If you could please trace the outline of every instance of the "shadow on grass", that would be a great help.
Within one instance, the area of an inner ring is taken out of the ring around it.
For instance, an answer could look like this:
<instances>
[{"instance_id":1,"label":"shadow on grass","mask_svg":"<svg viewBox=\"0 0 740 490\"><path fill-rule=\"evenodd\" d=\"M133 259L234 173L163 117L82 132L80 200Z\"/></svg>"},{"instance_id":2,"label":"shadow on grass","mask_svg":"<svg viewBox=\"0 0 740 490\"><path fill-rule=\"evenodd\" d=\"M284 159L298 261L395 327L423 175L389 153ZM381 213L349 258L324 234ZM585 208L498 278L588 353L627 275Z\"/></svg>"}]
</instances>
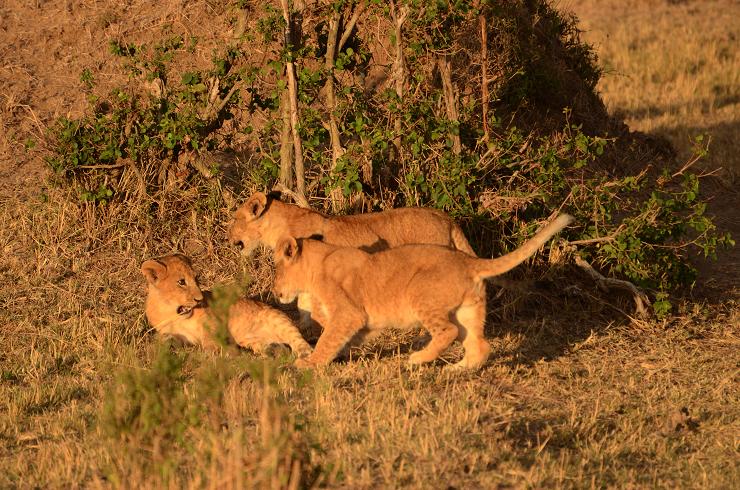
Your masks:
<instances>
[{"instance_id":1,"label":"shadow on grass","mask_svg":"<svg viewBox=\"0 0 740 490\"><path fill-rule=\"evenodd\" d=\"M498 299L491 297L498 292L497 288L489 286L488 312L486 326L486 335L492 342L503 346L503 354L513 358L507 363L513 365L531 365L542 360L554 360L571 352L574 346L614 325L629 325L631 321L629 316L634 314L634 304L631 296L617 291L607 299L597 289L595 284L575 271L566 271L556 276L550 274L537 280L523 281L516 291L503 291ZM516 340L513 347L510 339Z\"/></svg>"}]
</instances>

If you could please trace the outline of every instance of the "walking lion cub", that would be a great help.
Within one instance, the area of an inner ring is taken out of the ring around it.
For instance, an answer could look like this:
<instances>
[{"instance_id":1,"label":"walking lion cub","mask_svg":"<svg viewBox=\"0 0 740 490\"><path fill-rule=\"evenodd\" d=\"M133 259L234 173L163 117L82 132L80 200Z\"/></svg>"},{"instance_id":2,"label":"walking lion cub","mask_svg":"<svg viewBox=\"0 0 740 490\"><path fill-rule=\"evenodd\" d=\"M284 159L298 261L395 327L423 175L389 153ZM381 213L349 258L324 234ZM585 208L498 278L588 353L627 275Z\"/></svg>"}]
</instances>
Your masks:
<instances>
[{"instance_id":1,"label":"walking lion cub","mask_svg":"<svg viewBox=\"0 0 740 490\"><path fill-rule=\"evenodd\" d=\"M141 266L141 270L148 283L148 291L145 310L148 321L159 333L175 337L189 344L200 345L209 349L216 348L216 343L213 337L217 324L217 318L209 304L210 293L200 289L189 259L181 254L175 254L145 261ZM254 300L241 298L228 308L227 330L231 338L239 345L260 353L270 344L281 343L288 344L297 356L307 356L312 350L291 320L283 313L263 303Z\"/></svg>"},{"instance_id":2,"label":"walking lion cub","mask_svg":"<svg viewBox=\"0 0 740 490\"><path fill-rule=\"evenodd\" d=\"M570 215L560 215L514 252L495 259L480 259L449 248L432 245L407 245L371 254L355 248L342 248L315 240L289 237L282 240L276 250L276 274L273 293L282 303L289 303L301 294L310 294L312 316L325 328L312 354L306 358L297 360L296 364L303 367L328 364L353 337L392 326L406 328L421 324L431 333L431 340L425 348L410 355L409 363L416 364L434 361L455 339L462 340L465 351L463 359L454 366L464 368L478 368L486 362L491 350L484 336L486 306L485 279L507 272L534 254L543 244L573 221Z\"/></svg>"}]
</instances>

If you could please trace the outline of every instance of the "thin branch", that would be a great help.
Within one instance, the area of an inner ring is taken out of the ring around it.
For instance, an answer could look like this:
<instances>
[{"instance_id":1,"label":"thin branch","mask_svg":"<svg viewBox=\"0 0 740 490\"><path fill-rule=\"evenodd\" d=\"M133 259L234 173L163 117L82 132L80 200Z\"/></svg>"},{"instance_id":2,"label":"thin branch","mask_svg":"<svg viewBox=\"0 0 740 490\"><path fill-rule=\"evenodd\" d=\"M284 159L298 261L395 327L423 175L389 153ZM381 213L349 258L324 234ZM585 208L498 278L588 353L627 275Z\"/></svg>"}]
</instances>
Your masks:
<instances>
[{"instance_id":1,"label":"thin branch","mask_svg":"<svg viewBox=\"0 0 740 490\"><path fill-rule=\"evenodd\" d=\"M293 164L292 153L291 124L289 94L286 88L281 97L281 114L282 118L280 156L280 176L279 174L280 183L289 187L292 185L292 166Z\"/></svg>"},{"instance_id":2,"label":"thin branch","mask_svg":"<svg viewBox=\"0 0 740 490\"><path fill-rule=\"evenodd\" d=\"M215 79L212 89L213 93L213 99L201 113L201 117L208 125L217 119L219 115L231 98L242 85L241 81L236 81L227 94L221 99L218 98L218 89L219 79L214 77Z\"/></svg>"},{"instance_id":3,"label":"thin branch","mask_svg":"<svg viewBox=\"0 0 740 490\"><path fill-rule=\"evenodd\" d=\"M460 122L456 105L455 88L451 76L451 65L449 59L446 55L441 55L438 59L438 66L442 82L447 118L450 122L456 123ZM453 144L453 152L458 156L461 152L461 142L459 134L452 134Z\"/></svg>"},{"instance_id":4,"label":"thin branch","mask_svg":"<svg viewBox=\"0 0 740 490\"><path fill-rule=\"evenodd\" d=\"M75 168L82 169L109 169L120 168L126 166L126 164L124 163L115 163L117 164L103 165L105 164L95 165L84 165L78 166Z\"/></svg>"},{"instance_id":5,"label":"thin branch","mask_svg":"<svg viewBox=\"0 0 740 490\"><path fill-rule=\"evenodd\" d=\"M681 175L698 161L704 156L698 152L694 154L693 158L688 161L682 168L673 174L672 173L672 178L675 178ZM711 140L707 141L707 148Z\"/></svg>"},{"instance_id":6,"label":"thin branch","mask_svg":"<svg viewBox=\"0 0 740 490\"><path fill-rule=\"evenodd\" d=\"M337 51L337 44L338 30L341 19L341 12L335 11L329 21L329 30L327 42L327 50L325 58L325 69L327 73L327 78L325 86L327 109L329 113L329 125L330 141L332 149L332 160L331 167L333 171L337 166L339 158L344 154L344 149L341 144L340 136L337 119L335 114L336 104L334 69L335 59ZM331 196L332 207L336 211L342 208L344 200L341 189L332 189Z\"/></svg>"},{"instance_id":7,"label":"thin branch","mask_svg":"<svg viewBox=\"0 0 740 490\"><path fill-rule=\"evenodd\" d=\"M484 13L479 16L481 35L481 96L482 114L484 134L484 141L489 141L488 115L489 93L487 74L488 69L487 44L487 23Z\"/></svg>"},{"instance_id":8,"label":"thin branch","mask_svg":"<svg viewBox=\"0 0 740 490\"><path fill-rule=\"evenodd\" d=\"M296 182L296 189L299 194L305 195L305 178L303 157L302 144L298 130L299 121L298 104L297 83L295 73L295 67L291 58L286 63L286 69L288 80L288 85L290 108L290 116L293 144L295 166ZM283 13L283 17L286 25L285 30L285 45L286 49L290 46L291 34L291 29L290 14L288 4L288 0L281 0L281 5Z\"/></svg>"},{"instance_id":9,"label":"thin branch","mask_svg":"<svg viewBox=\"0 0 740 490\"><path fill-rule=\"evenodd\" d=\"M236 81L232 87L225 97L220 101L213 115L215 119L223 109L234 94L237 90L241 88L242 84L241 81Z\"/></svg>"},{"instance_id":10,"label":"thin branch","mask_svg":"<svg viewBox=\"0 0 740 490\"><path fill-rule=\"evenodd\" d=\"M625 290L632 294L635 303L637 315L642 318L646 318L650 316L649 308L651 304L646 294L640 290L633 284L629 281L605 277L593 268L587 261L576 255L575 260L576 265L586 272L596 283L598 288L605 292L609 292L610 288L616 288Z\"/></svg>"},{"instance_id":11,"label":"thin branch","mask_svg":"<svg viewBox=\"0 0 740 490\"><path fill-rule=\"evenodd\" d=\"M586 239L573 241L568 242L569 245L585 245L589 244L609 242L613 241L615 237L613 235L611 236L603 237L590 239Z\"/></svg>"},{"instance_id":12,"label":"thin branch","mask_svg":"<svg viewBox=\"0 0 740 490\"><path fill-rule=\"evenodd\" d=\"M336 51L341 52L345 44L349 38L359 18L359 17L366 7L366 2L362 0L355 9L352 16L347 24L343 33L337 45Z\"/></svg>"},{"instance_id":13,"label":"thin branch","mask_svg":"<svg viewBox=\"0 0 740 490\"><path fill-rule=\"evenodd\" d=\"M290 197L299 207L308 209L312 209L310 205L304 195L294 192L284 185L278 182L273 188L274 191L277 191Z\"/></svg>"},{"instance_id":14,"label":"thin branch","mask_svg":"<svg viewBox=\"0 0 740 490\"><path fill-rule=\"evenodd\" d=\"M396 53L392 69L392 77L395 83L395 89L399 100L403 99L406 82L406 69L405 60L403 52L402 33L402 27L409 13L409 7L405 4L398 13L395 2L391 0L391 13L394 24L394 28L396 49ZM394 144L397 154L397 159L401 161L401 119L399 115L394 122L394 131L395 133Z\"/></svg>"}]
</instances>

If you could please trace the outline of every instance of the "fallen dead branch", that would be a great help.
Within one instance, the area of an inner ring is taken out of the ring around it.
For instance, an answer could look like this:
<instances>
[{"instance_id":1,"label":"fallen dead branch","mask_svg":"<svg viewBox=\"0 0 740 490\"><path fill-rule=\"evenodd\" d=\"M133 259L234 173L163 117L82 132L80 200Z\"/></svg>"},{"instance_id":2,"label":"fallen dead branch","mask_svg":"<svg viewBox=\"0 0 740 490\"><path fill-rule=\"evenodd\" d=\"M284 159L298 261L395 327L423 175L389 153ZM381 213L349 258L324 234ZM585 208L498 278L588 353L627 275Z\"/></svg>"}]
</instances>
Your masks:
<instances>
[{"instance_id":1,"label":"fallen dead branch","mask_svg":"<svg viewBox=\"0 0 740 490\"><path fill-rule=\"evenodd\" d=\"M639 318L646 318L650 317L650 309L651 303L645 293L640 290L633 284L629 281L605 277L593 268L589 262L576 255L575 258L575 264L583 270L595 281L598 288L607 293L613 288L625 290L631 294L635 302L636 312Z\"/></svg>"}]
</instances>

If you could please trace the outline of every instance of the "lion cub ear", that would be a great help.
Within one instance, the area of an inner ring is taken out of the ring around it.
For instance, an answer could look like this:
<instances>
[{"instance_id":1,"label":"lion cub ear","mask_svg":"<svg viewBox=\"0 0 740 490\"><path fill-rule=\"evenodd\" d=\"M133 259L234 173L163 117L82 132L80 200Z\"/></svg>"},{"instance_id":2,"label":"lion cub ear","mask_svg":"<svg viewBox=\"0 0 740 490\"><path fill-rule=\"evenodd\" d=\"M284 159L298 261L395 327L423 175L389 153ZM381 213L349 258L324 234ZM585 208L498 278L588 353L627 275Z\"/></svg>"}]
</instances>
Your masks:
<instances>
[{"instance_id":1,"label":"lion cub ear","mask_svg":"<svg viewBox=\"0 0 740 490\"><path fill-rule=\"evenodd\" d=\"M294 237L287 237L281 241L277 249L284 258L289 261L295 259L299 252L299 245Z\"/></svg>"},{"instance_id":2,"label":"lion cub ear","mask_svg":"<svg viewBox=\"0 0 740 490\"><path fill-rule=\"evenodd\" d=\"M248 214L255 218L260 217L265 210L267 205L267 197L264 193L260 192L255 192L247 201L244 206Z\"/></svg>"},{"instance_id":3,"label":"lion cub ear","mask_svg":"<svg viewBox=\"0 0 740 490\"><path fill-rule=\"evenodd\" d=\"M150 284L156 284L160 280L164 278L167 274L167 268L165 264L155 259L151 259L146 261L142 263L141 268L142 273Z\"/></svg>"}]
</instances>

